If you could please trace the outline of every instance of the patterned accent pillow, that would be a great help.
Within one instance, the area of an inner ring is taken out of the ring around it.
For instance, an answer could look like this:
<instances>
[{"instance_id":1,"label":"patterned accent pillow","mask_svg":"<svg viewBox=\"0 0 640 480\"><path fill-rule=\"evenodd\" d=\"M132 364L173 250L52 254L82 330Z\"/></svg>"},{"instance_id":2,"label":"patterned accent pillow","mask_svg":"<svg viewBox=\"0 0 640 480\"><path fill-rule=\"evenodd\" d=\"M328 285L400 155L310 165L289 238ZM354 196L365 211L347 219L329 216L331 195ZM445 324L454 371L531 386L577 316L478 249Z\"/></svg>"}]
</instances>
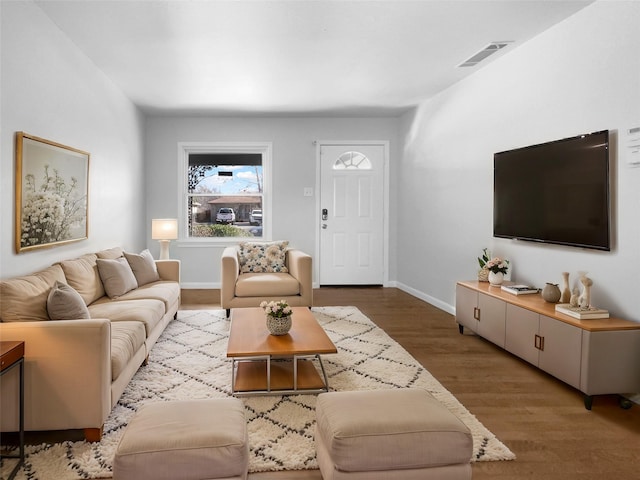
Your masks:
<instances>
[{"instance_id":1,"label":"patterned accent pillow","mask_svg":"<svg viewBox=\"0 0 640 480\"><path fill-rule=\"evenodd\" d=\"M240 273L288 273L288 269L285 265L285 256L289 241L280 241L278 242L246 242L240 243L239 248Z\"/></svg>"}]
</instances>

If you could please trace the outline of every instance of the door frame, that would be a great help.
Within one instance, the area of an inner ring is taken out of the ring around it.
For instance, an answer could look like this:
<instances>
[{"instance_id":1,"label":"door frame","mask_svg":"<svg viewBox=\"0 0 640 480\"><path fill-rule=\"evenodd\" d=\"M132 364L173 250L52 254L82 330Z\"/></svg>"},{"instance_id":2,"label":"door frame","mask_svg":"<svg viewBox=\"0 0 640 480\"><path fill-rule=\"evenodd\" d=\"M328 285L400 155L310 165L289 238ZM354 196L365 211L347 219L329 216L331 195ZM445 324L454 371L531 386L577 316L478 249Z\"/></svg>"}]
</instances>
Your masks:
<instances>
[{"instance_id":1,"label":"door frame","mask_svg":"<svg viewBox=\"0 0 640 480\"><path fill-rule=\"evenodd\" d=\"M313 143L316 148L316 182L315 189L316 193L315 212L315 228L316 238L315 242L314 263L316 267L313 274L313 286L317 289L320 285L320 247L321 227L320 229L321 217L320 213L321 205L321 156L320 154L322 146L344 146L351 145L355 146L362 145L370 146L375 145L383 146L384 155L383 168L383 237L382 241L383 247L383 287L389 287L389 184L389 166L390 162L389 151L389 140L318 140Z\"/></svg>"}]
</instances>

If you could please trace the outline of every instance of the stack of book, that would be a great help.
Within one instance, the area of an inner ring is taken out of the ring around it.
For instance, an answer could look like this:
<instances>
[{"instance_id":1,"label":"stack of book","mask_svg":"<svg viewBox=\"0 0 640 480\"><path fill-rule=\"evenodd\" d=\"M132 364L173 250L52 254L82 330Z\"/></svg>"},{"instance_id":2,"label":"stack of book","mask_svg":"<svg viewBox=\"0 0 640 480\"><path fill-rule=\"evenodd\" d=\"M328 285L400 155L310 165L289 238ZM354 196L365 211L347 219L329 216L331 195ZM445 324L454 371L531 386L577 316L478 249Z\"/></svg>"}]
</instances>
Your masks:
<instances>
[{"instance_id":1,"label":"stack of book","mask_svg":"<svg viewBox=\"0 0 640 480\"><path fill-rule=\"evenodd\" d=\"M502 285L501 288L505 292L516 295L529 294L534 294L540 291L538 288L532 286L526 285Z\"/></svg>"},{"instance_id":2,"label":"stack of book","mask_svg":"<svg viewBox=\"0 0 640 480\"><path fill-rule=\"evenodd\" d=\"M593 307L581 308L583 307L575 307L568 304L557 304L555 307L556 312L564 314L572 317L578 319L596 319L609 318L609 312L606 310Z\"/></svg>"}]
</instances>

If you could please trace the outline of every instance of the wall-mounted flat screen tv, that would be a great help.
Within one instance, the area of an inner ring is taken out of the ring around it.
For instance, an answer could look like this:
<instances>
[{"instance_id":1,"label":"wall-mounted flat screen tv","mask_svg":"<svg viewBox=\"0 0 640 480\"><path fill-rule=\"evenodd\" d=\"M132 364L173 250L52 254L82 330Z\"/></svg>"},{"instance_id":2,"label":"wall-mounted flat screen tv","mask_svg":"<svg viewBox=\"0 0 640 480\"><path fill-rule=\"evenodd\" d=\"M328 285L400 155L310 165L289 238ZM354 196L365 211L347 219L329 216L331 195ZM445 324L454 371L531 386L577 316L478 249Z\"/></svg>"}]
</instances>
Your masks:
<instances>
[{"instance_id":1,"label":"wall-mounted flat screen tv","mask_svg":"<svg viewBox=\"0 0 640 480\"><path fill-rule=\"evenodd\" d=\"M610 251L610 181L609 158L609 130L597 132L507 151L494 153L494 206L493 217L495 237L517 239Z\"/></svg>"}]
</instances>

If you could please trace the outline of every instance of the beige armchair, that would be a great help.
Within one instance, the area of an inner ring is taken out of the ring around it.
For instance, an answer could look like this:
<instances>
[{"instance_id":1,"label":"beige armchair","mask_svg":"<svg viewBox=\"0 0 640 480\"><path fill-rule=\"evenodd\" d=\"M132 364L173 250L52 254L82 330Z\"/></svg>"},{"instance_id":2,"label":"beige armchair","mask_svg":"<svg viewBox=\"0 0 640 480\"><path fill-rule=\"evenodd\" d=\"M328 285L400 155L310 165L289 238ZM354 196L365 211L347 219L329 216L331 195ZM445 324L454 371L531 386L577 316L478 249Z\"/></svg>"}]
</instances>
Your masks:
<instances>
[{"instance_id":1,"label":"beige armchair","mask_svg":"<svg viewBox=\"0 0 640 480\"><path fill-rule=\"evenodd\" d=\"M271 301L285 300L292 306L304 306L311 307L313 299L312 278L312 256L294 248L285 251L285 264L289 273L240 273L240 265L239 250L238 246L229 246L223 251L221 262L221 305L229 316L231 308L248 307L257 307L264 300Z\"/></svg>"}]
</instances>

